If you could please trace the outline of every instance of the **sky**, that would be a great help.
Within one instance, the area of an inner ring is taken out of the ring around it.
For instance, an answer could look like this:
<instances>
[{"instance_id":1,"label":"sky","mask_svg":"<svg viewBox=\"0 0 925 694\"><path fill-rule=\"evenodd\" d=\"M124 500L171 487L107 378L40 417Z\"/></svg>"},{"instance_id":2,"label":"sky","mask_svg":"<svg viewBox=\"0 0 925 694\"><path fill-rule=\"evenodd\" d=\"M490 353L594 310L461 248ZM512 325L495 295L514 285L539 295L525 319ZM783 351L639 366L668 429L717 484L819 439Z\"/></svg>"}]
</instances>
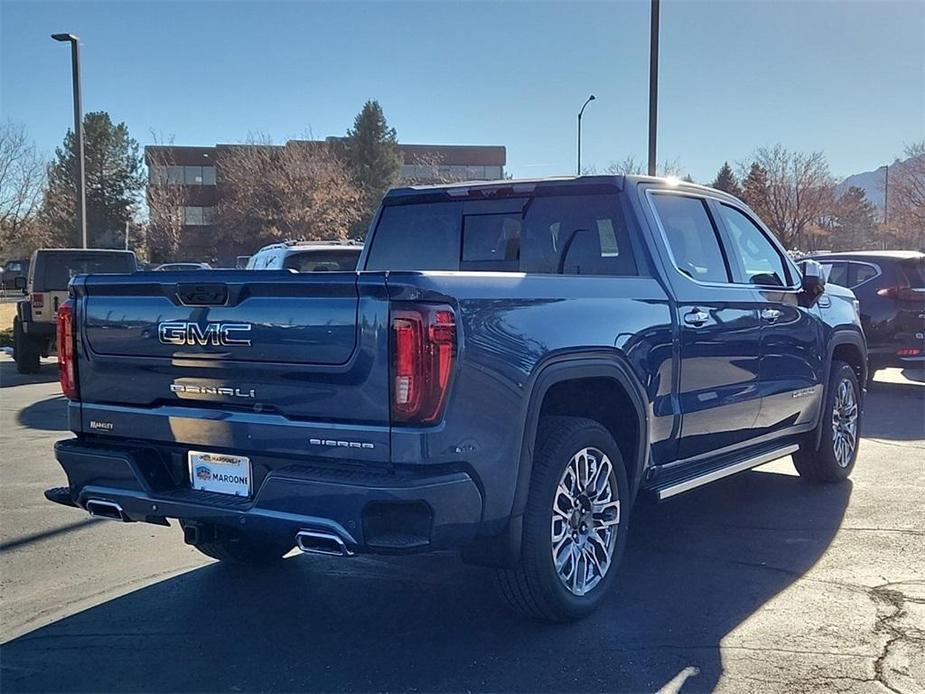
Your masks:
<instances>
[{"instance_id":1,"label":"sky","mask_svg":"<svg viewBox=\"0 0 925 694\"><path fill-rule=\"evenodd\" d=\"M378 99L402 143L506 145L509 174L520 177L572 174L576 167L576 113L590 92L597 96L583 115L582 165L602 169L629 156L646 162L649 1L573 2L135 2L0 2L0 117L22 123L41 150L50 155L73 123L69 50L48 35L66 31L80 36L84 111L106 110L144 146L158 137L184 146L240 142L259 132L278 143L294 137L344 135L366 99ZM925 2L831 0L827 2L662 0L658 159L675 161L698 181L709 182L723 162L743 162L757 146L780 143L794 150L824 150L837 177L872 169L901 156L904 144L925 138Z\"/></svg>"}]
</instances>

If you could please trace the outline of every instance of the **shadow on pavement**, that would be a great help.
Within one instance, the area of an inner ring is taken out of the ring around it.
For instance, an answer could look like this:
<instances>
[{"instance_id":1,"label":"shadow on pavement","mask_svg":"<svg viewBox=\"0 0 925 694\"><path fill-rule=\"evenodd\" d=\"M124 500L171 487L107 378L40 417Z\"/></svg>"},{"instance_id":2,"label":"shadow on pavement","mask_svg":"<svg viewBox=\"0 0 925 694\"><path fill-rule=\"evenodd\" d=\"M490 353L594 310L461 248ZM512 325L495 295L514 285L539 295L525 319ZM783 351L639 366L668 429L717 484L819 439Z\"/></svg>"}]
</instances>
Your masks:
<instances>
[{"instance_id":1,"label":"shadow on pavement","mask_svg":"<svg viewBox=\"0 0 925 694\"><path fill-rule=\"evenodd\" d=\"M39 373L33 374L21 374L17 372L15 362L3 360L0 364L0 388L6 388L37 383L46 383L53 382L58 380L58 372L57 365L46 360L41 365Z\"/></svg>"},{"instance_id":2,"label":"shadow on pavement","mask_svg":"<svg viewBox=\"0 0 925 694\"><path fill-rule=\"evenodd\" d=\"M214 564L168 579L78 613L9 642L2 649L3 691L226 691L363 690L650 691L688 676L681 691L712 691L723 671L719 643L728 633L809 569L823 555L841 522L852 488L850 482L830 487L812 487L791 476L753 470L658 506L639 506L634 513L629 544L616 589L600 611L579 624L549 625L522 620L505 612L488 587L489 571L463 566L451 554L343 559L289 558L280 569L246 572Z\"/></svg>"},{"instance_id":3,"label":"shadow on pavement","mask_svg":"<svg viewBox=\"0 0 925 694\"><path fill-rule=\"evenodd\" d=\"M925 439L925 386L913 383L899 383L887 381L872 381L868 387L868 392L865 399L862 426L862 437L879 439L904 441Z\"/></svg>"},{"instance_id":4,"label":"shadow on pavement","mask_svg":"<svg viewBox=\"0 0 925 694\"><path fill-rule=\"evenodd\" d=\"M68 431L68 425L66 399L63 395L58 395L35 402L21 409L17 416L17 420L20 425L33 429L49 431Z\"/></svg>"}]
</instances>

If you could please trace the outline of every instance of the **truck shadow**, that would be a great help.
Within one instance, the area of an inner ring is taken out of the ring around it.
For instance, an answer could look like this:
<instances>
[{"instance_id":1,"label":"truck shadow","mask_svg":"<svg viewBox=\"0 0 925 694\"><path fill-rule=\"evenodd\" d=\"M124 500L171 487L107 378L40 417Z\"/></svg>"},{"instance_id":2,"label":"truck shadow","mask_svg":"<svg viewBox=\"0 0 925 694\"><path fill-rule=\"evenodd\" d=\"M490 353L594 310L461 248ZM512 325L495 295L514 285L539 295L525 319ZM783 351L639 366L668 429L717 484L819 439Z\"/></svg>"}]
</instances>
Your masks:
<instances>
[{"instance_id":1,"label":"truck shadow","mask_svg":"<svg viewBox=\"0 0 925 694\"><path fill-rule=\"evenodd\" d=\"M488 571L462 565L451 554L343 559L292 557L273 570L243 571L213 564L129 593L17 638L2 647L4 691L354 691L358 690L653 691L672 681L684 691L712 691L723 671L720 643L729 632L805 573L825 552L840 525L852 490L851 482L822 488L810 486L791 475L753 470L658 506L639 505L633 513L631 536L616 589L601 610L580 624L543 625L507 614L488 587Z\"/></svg>"},{"instance_id":2,"label":"truck shadow","mask_svg":"<svg viewBox=\"0 0 925 694\"><path fill-rule=\"evenodd\" d=\"M20 410L17 416L17 420L20 425L32 429L48 431L68 431L67 400L63 395L57 395L33 403Z\"/></svg>"}]
</instances>

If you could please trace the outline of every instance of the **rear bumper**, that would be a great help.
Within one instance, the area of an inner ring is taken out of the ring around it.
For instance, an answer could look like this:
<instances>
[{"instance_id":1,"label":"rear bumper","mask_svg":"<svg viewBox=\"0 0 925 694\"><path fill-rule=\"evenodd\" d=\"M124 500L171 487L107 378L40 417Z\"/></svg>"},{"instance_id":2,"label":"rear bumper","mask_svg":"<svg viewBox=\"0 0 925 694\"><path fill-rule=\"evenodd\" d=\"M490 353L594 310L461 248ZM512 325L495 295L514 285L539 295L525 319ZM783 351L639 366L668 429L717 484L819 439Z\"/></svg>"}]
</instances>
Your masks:
<instances>
[{"instance_id":1,"label":"rear bumper","mask_svg":"<svg viewBox=\"0 0 925 694\"><path fill-rule=\"evenodd\" d=\"M482 513L482 497L474 480L465 471L447 471L426 476L368 469L297 464L271 470L259 483L252 500L192 490L188 480L177 480L149 450L73 439L56 443L55 456L67 474L71 500L84 509L91 499L119 505L126 520L163 524L168 517L233 530L273 541L291 538L295 546L295 535L301 530L320 530L338 535L351 552L411 552L464 545L478 535Z\"/></svg>"}]
</instances>

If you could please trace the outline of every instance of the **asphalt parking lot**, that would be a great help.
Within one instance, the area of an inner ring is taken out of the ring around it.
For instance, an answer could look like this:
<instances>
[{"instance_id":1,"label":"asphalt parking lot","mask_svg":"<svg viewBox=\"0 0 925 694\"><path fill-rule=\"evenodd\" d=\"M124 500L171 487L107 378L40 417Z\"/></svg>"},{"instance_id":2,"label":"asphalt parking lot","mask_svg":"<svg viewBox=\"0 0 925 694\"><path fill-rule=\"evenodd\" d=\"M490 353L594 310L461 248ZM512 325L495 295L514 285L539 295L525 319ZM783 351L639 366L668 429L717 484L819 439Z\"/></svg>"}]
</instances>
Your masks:
<instances>
[{"instance_id":1,"label":"asphalt parking lot","mask_svg":"<svg viewBox=\"0 0 925 694\"><path fill-rule=\"evenodd\" d=\"M655 506L637 506L617 588L602 611L577 625L553 626L524 621L503 611L493 594L486 571L462 565L452 553L400 558L321 559L295 555L274 570L238 570L216 564L182 543L179 529L91 520L81 512L46 503L41 491L65 481L52 455L52 442L66 436L65 408L51 362L35 377L18 376L9 357L0 354L0 557L2 597L0 632L2 691L585 691L779 691L924 692L925 684L925 377L921 372L880 371L867 396L860 458L851 483L820 488L801 483L786 459Z\"/></svg>"}]
</instances>

